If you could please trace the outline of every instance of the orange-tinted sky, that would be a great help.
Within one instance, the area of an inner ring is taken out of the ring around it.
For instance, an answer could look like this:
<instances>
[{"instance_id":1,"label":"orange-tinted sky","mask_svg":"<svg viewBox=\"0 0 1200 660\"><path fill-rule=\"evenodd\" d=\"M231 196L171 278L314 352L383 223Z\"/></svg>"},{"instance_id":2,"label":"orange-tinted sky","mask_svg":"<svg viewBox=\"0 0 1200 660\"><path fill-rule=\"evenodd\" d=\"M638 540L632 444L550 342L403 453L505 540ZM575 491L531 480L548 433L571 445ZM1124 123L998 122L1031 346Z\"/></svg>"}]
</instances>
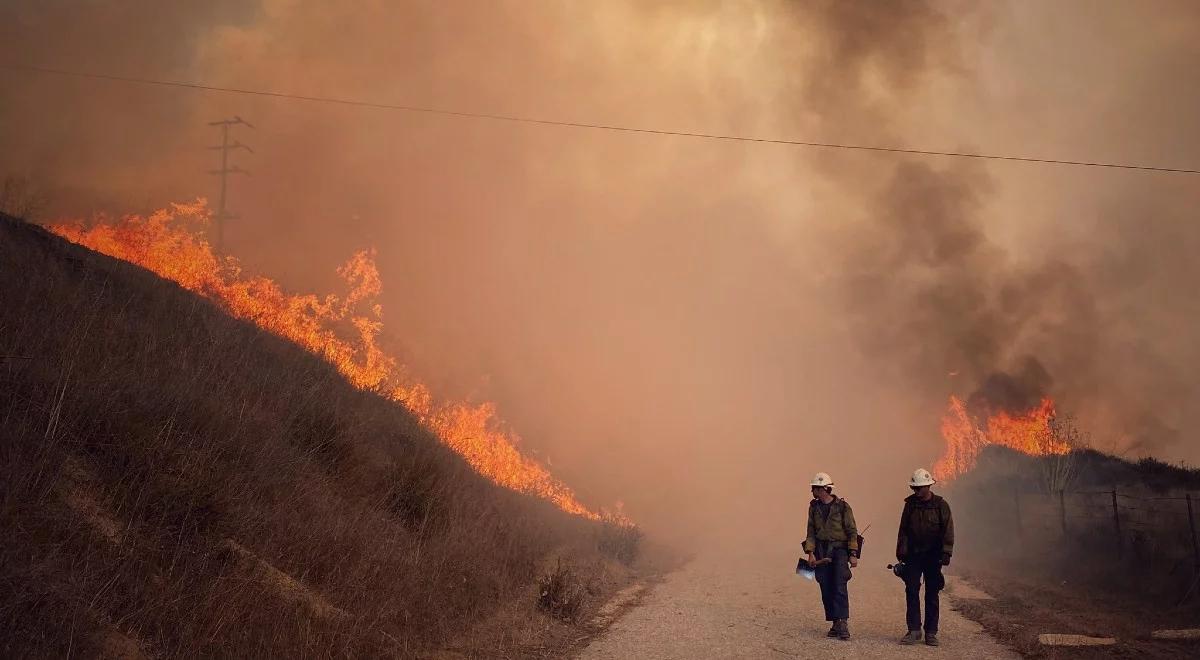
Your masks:
<instances>
[{"instance_id":1,"label":"orange-tinted sky","mask_svg":"<svg viewBox=\"0 0 1200 660\"><path fill-rule=\"evenodd\" d=\"M34 75L0 69L0 172L21 172L53 192L52 214L128 211L214 193L211 120L238 113L258 126L238 133L257 153L236 158L253 176L233 181L230 204L244 218L227 230L230 250L250 265L297 288L330 288L337 265L362 246L378 248L388 329L410 363L446 394L496 399L503 414L557 474L599 503L623 498L637 519L691 530L717 520L784 521L812 471L828 470L863 503L866 518L903 493L904 475L938 456L937 425L949 393L969 394L992 372L1012 370L1032 355L1051 376L1050 390L1104 448L1196 461L1197 326L1200 179L1190 176L873 154L528 125ZM1028 3L902 2L416 2L262 2L7 3L0 11L0 60L75 70L478 112L662 129L1197 168L1200 163L1200 92L1191 66L1200 59L1200 10L1191 2Z\"/></svg>"}]
</instances>

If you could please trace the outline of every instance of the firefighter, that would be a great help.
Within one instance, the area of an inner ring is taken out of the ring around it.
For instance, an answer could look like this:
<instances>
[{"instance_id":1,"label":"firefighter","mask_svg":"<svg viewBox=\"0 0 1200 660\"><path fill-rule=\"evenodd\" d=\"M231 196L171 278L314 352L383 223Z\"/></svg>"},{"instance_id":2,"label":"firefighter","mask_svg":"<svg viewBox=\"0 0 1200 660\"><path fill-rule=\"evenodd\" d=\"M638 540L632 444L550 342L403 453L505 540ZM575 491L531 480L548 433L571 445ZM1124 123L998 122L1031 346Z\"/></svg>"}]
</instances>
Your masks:
<instances>
[{"instance_id":1,"label":"firefighter","mask_svg":"<svg viewBox=\"0 0 1200 660\"><path fill-rule=\"evenodd\" d=\"M832 494L834 483L829 475L822 472L815 475L811 483L812 500L808 510L807 535L803 545L809 565L815 567L815 578L820 586L826 619L833 624L826 636L846 640L850 639L847 621L849 617L849 604L847 583L850 578L850 567L857 567L859 554L858 534L852 509L846 501ZM817 565L823 558L831 561Z\"/></svg>"},{"instance_id":2,"label":"firefighter","mask_svg":"<svg viewBox=\"0 0 1200 660\"><path fill-rule=\"evenodd\" d=\"M914 493L905 499L899 527L896 557L903 565L902 575L905 585L908 633L900 641L907 646L922 641L922 627L920 593L922 578L925 586L924 642L932 647L940 645L937 636L940 610L939 592L946 585L941 567L949 565L953 551L954 531L951 509L945 499L933 493L930 487L936 482L928 470L920 467L912 475L908 484Z\"/></svg>"}]
</instances>

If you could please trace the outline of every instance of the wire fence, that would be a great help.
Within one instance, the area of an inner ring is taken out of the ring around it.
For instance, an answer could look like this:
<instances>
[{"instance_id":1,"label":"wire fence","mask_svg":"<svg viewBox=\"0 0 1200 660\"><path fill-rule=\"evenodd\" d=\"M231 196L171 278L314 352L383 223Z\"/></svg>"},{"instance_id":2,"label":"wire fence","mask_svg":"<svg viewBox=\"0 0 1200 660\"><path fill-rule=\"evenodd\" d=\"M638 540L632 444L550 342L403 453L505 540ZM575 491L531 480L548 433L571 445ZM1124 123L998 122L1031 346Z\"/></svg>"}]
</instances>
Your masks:
<instances>
[{"instance_id":1,"label":"wire fence","mask_svg":"<svg viewBox=\"0 0 1200 660\"><path fill-rule=\"evenodd\" d=\"M1092 491L1059 491L1048 495L1013 492L1011 505L1018 539L1058 534L1063 537L1102 542L1105 538L1115 541L1111 547L1119 558L1146 554L1150 551L1160 554L1167 548L1175 550L1170 554L1189 555L1194 569L1200 574L1200 540L1197 533L1196 511L1200 506L1200 494L1190 492L1166 496L1126 492L1113 489Z\"/></svg>"}]
</instances>

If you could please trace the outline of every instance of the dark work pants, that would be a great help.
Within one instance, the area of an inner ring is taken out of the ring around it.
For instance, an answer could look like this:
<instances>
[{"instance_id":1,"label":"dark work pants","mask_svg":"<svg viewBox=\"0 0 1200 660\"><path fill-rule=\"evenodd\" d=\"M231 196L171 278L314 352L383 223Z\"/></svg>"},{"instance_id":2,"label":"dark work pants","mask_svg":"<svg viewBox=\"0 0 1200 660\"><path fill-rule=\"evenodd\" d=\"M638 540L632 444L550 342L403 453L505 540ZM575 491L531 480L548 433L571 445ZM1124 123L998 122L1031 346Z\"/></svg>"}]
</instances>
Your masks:
<instances>
[{"instance_id":1,"label":"dark work pants","mask_svg":"<svg viewBox=\"0 0 1200 660\"><path fill-rule=\"evenodd\" d=\"M931 554L928 553L909 557L904 560L905 567L904 576L906 599L906 610L907 626L910 631L921 630L921 615L920 590L923 577L925 586L925 607L924 630L926 634L936 634L938 630L940 612L939 593L945 584L940 561L940 552Z\"/></svg>"},{"instance_id":2,"label":"dark work pants","mask_svg":"<svg viewBox=\"0 0 1200 660\"><path fill-rule=\"evenodd\" d=\"M835 548L825 549L824 554L819 547L817 558L821 559L827 556L834 560L830 563L819 566L814 569L816 580L820 586L826 621L832 621L849 618L849 604L847 583L850 576L848 561L848 551L844 548Z\"/></svg>"}]
</instances>

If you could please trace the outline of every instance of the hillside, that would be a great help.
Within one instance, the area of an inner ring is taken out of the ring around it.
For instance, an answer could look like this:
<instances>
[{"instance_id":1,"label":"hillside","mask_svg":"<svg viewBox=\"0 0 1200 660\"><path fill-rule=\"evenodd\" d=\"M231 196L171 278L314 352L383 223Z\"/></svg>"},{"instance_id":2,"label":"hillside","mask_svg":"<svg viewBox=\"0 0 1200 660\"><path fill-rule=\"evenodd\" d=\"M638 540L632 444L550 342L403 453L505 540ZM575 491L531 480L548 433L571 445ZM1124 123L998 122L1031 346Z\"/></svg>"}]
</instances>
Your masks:
<instances>
[{"instance_id":1,"label":"hillside","mask_svg":"<svg viewBox=\"0 0 1200 660\"><path fill-rule=\"evenodd\" d=\"M1177 603L1187 600L1193 607L1200 607L1200 546L1196 546L1195 533L1200 524L1200 471L1148 459L1131 461L1083 448L1061 455L1033 456L995 445L984 450L975 469L950 485L948 492L955 503L956 524L961 530L963 555L971 561L1003 566L1025 577L1036 575L1055 583L1068 581L1134 597L1155 597Z\"/></svg>"},{"instance_id":2,"label":"hillside","mask_svg":"<svg viewBox=\"0 0 1200 660\"><path fill-rule=\"evenodd\" d=\"M975 468L949 485L945 492L955 508L956 542L954 570L995 599L957 601L958 610L1028 658L1066 657L1039 642L1039 634L1048 632L1117 638L1117 644L1070 654L1074 657L1103 658L1175 658L1196 656L1195 642L1155 639L1152 631L1194 628L1200 617L1200 546L1196 546L1197 506L1200 502L1200 471L1148 459L1132 461L1088 449L1077 449L1068 453L1033 456L1003 446L984 447Z\"/></svg>"},{"instance_id":3,"label":"hillside","mask_svg":"<svg viewBox=\"0 0 1200 660\"><path fill-rule=\"evenodd\" d=\"M978 466L961 481L972 488L978 488L995 481L1002 481L1010 488L1016 486L1032 491L1039 489L1053 490L1047 480L1056 472L1063 473L1058 479L1067 490L1109 490L1114 488L1130 492L1161 493L1175 489L1200 491L1200 469L1174 465L1152 458L1130 460L1091 449L1075 449L1065 456L1034 456L1002 446L988 446L981 451Z\"/></svg>"},{"instance_id":4,"label":"hillside","mask_svg":"<svg viewBox=\"0 0 1200 660\"><path fill-rule=\"evenodd\" d=\"M11 217L0 216L0 429L0 648L5 656L272 656L331 655L420 657L447 648L469 656L524 655L562 625L538 611L538 584L562 557L574 563L594 602L619 583L633 536L617 526L566 514L550 503L494 485L424 429L407 409L378 394L356 388L332 366L296 345L229 316L210 302L131 264L99 255Z\"/></svg>"}]
</instances>

